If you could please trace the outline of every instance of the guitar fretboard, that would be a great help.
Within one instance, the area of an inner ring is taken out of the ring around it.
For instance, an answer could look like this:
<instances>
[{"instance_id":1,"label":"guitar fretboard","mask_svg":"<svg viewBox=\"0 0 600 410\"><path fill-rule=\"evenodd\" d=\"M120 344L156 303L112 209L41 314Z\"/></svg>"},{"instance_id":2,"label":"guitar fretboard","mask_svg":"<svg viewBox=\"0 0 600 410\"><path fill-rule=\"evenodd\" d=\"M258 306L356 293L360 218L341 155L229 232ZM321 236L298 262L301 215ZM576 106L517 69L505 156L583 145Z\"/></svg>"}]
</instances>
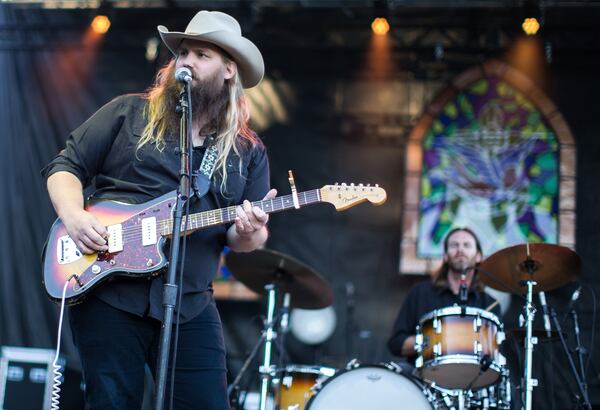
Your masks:
<instances>
[{"instance_id":1,"label":"guitar fretboard","mask_svg":"<svg viewBox=\"0 0 600 410\"><path fill-rule=\"evenodd\" d=\"M237 206L232 206L193 214L189 216L189 221L186 230L191 231L207 227L226 223L233 222L237 216L236 211ZM265 200L252 202L252 206L257 206L266 213L272 213L289 209L295 207L292 194ZM298 193L298 205L303 206L319 202L321 202L319 189L316 189ZM164 236L171 234L173 227L173 219L163 220L158 222L160 234ZM185 216L182 220L182 230L186 223Z\"/></svg>"}]
</instances>

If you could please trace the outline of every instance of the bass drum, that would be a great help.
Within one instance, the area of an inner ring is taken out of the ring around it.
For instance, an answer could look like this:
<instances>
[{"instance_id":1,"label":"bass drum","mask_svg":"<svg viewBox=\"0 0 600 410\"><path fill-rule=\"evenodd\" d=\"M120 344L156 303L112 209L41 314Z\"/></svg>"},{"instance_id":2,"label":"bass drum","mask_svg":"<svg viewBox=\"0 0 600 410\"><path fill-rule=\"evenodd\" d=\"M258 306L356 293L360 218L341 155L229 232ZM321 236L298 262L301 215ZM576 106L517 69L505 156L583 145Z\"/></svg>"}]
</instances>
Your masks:
<instances>
[{"instance_id":1,"label":"bass drum","mask_svg":"<svg viewBox=\"0 0 600 410\"><path fill-rule=\"evenodd\" d=\"M307 403L306 410L398 410L404 408L415 410L433 410L427 396L428 392L418 381L411 377L401 373L400 369L390 363L385 365L359 365L351 369L340 372L326 381L321 387L317 387L317 392Z\"/></svg>"}]
</instances>

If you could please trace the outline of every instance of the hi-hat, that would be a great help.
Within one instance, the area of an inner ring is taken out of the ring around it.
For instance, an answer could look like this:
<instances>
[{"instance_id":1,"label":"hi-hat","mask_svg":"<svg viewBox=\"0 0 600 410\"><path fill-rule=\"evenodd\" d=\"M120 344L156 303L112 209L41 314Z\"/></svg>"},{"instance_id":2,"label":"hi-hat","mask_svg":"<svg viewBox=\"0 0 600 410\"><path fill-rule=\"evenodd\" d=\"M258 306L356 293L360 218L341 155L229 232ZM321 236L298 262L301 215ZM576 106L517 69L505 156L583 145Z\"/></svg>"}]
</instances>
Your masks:
<instances>
[{"instance_id":1,"label":"hi-hat","mask_svg":"<svg viewBox=\"0 0 600 410\"><path fill-rule=\"evenodd\" d=\"M535 281L534 292L547 291L556 289L571 281L574 281L581 271L581 261L578 255L571 249L558 245L539 243L532 243L513 246L498 251L486 259L478 266L479 279L488 286L506 292L517 294L525 294L527 290L525 282L529 279Z\"/></svg>"},{"instance_id":2,"label":"hi-hat","mask_svg":"<svg viewBox=\"0 0 600 410\"><path fill-rule=\"evenodd\" d=\"M290 293L291 299L291 306L306 309L320 309L331 305L333 301L333 293L327 281L313 270L296 259L284 254L272 250L261 249L248 253L241 253L229 252L225 257L225 264L239 281L255 292L265 294L265 286L269 284L275 285L278 292L282 293Z\"/></svg>"}]
</instances>

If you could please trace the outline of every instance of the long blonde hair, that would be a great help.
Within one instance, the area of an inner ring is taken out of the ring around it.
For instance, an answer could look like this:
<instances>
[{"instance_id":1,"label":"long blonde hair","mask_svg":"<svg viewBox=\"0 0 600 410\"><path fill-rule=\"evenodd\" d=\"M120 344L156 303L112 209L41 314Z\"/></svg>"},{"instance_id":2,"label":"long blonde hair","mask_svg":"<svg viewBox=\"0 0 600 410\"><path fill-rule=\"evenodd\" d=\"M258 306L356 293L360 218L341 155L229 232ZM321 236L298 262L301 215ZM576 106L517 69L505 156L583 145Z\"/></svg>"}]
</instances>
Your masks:
<instances>
[{"instance_id":1,"label":"long blonde hair","mask_svg":"<svg viewBox=\"0 0 600 410\"><path fill-rule=\"evenodd\" d=\"M232 151L240 158L238 166L241 172L241 160L240 149L244 146L253 146L259 143L257 136L249 127L250 114L239 74L237 72L234 77L225 81L225 85L228 89L228 100L224 108L224 112L217 118L215 143L218 153L215 169L222 175L220 187L221 193L225 192L227 173L227 159ZM161 153L165 147L165 136L178 131L179 127L179 121L168 121L172 117L177 103L179 88L174 76L175 68L175 59L173 59L158 71L155 82L148 90L145 95L147 103L143 111L147 121L137 146L137 150L148 143L154 144ZM232 62L229 57L221 53L225 64Z\"/></svg>"}]
</instances>

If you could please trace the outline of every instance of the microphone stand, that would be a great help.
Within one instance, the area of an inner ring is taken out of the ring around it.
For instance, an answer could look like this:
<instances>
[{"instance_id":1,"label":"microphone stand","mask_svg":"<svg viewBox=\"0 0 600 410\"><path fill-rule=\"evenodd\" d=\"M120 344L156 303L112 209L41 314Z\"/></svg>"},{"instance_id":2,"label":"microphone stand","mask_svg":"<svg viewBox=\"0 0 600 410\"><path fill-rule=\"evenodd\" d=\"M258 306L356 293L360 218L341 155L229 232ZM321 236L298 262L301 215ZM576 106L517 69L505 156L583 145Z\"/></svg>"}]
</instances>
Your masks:
<instances>
[{"instance_id":1,"label":"microphone stand","mask_svg":"<svg viewBox=\"0 0 600 410\"><path fill-rule=\"evenodd\" d=\"M562 347L566 355L572 372L574 376L581 395L581 397L577 400L582 399L584 403L585 408L591 410L592 408L589 398L587 394L587 387L585 384L585 377L581 378L580 377L565 341L562 331L555 309L551 307L551 315L553 320L561 342Z\"/></svg>"},{"instance_id":2,"label":"microphone stand","mask_svg":"<svg viewBox=\"0 0 600 410\"><path fill-rule=\"evenodd\" d=\"M582 346L580 336L580 330L578 321L578 317L577 313L574 308L571 311L573 322L576 344L576 349L575 349L578 354L580 369L582 385L587 397L588 393L588 389L587 384L585 378L585 364L584 355L587 353L585 348Z\"/></svg>"},{"instance_id":3,"label":"microphone stand","mask_svg":"<svg viewBox=\"0 0 600 410\"><path fill-rule=\"evenodd\" d=\"M157 367L158 371L156 386L155 409L159 410L163 408L170 343L174 309L177 297L178 287L176 280L177 263L179 256L179 248L181 237L181 227L184 202L189 198L190 190L190 175L191 163L190 146L192 142L191 133L192 127L191 104L191 83L186 80L184 88L180 95L179 107L181 111L180 130L180 154L181 162L179 174L180 178L175 207L173 213L173 222L168 273L166 282L163 288L163 301L164 313L159 342L159 355Z\"/></svg>"},{"instance_id":4,"label":"microphone stand","mask_svg":"<svg viewBox=\"0 0 600 410\"><path fill-rule=\"evenodd\" d=\"M459 295L460 317L466 317L466 310L468 299L468 288L466 280L466 276L469 269L468 267L462 271L460 278Z\"/></svg>"}]
</instances>

